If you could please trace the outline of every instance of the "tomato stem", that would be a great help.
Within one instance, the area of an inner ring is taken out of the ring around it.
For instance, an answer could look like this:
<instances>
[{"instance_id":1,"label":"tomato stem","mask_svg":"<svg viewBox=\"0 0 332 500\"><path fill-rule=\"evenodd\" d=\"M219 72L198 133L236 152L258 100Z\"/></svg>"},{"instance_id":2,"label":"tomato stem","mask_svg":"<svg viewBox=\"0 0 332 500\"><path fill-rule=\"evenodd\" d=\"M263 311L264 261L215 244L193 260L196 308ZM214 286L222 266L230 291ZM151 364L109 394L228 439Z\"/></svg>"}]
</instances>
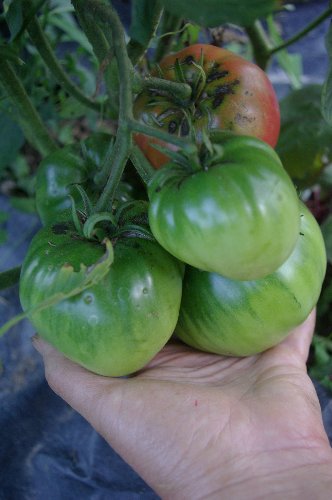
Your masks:
<instances>
[{"instance_id":1,"label":"tomato stem","mask_svg":"<svg viewBox=\"0 0 332 500\"><path fill-rule=\"evenodd\" d=\"M145 184L147 184L155 173L155 170L144 155L140 148L137 146L133 146L131 153L130 158L136 170Z\"/></svg>"},{"instance_id":2,"label":"tomato stem","mask_svg":"<svg viewBox=\"0 0 332 500\"><path fill-rule=\"evenodd\" d=\"M97 0L74 0L75 7L80 4L85 10L86 15L97 21L110 45L113 49L116 60L119 77L121 84L119 88L119 109L118 128L114 145L109 163L111 166L110 172L104 188L95 206L94 212L104 211L110 204L113 198L120 180L132 147L132 134L128 124L133 119L132 102L131 75L131 64L127 54L124 29L116 12L112 7ZM96 176L96 183L100 181L100 176ZM106 172L101 172L102 178Z\"/></svg>"},{"instance_id":3,"label":"tomato stem","mask_svg":"<svg viewBox=\"0 0 332 500\"><path fill-rule=\"evenodd\" d=\"M270 56L281 50L286 48L296 42L302 38L315 28L326 19L330 17L332 13L332 7L329 7L321 14L310 23L303 29L290 38L279 45L270 49L269 54Z\"/></svg>"},{"instance_id":4,"label":"tomato stem","mask_svg":"<svg viewBox=\"0 0 332 500\"><path fill-rule=\"evenodd\" d=\"M134 132L138 132L146 135L151 136L179 147L180 148L190 152L191 152L194 146L195 149L195 146L185 138L170 134L164 131L139 122L137 120L131 119L128 125Z\"/></svg>"},{"instance_id":5,"label":"tomato stem","mask_svg":"<svg viewBox=\"0 0 332 500\"><path fill-rule=\"evenodd\" d=\"M109 106L108 110L113 117L117 117L118 112L117 99L117 95L114 89L118 85L114 85L114 81L117 77L110 64L109 64L112 57L112 50L101 28L96 24L95 20L85 13L84 7L84 3L80 4L80 0L72 0L72 3L75 9L79 22L89 41L92 46L95 55L100 65L100 68L97 77L97 87L99 86L99 82L103 76L105 81L107 90L109 96L108 105Z\"/></svg>"},{"instance_id":6,"label":"tomato stem","mask_svg":"<svg viewBox=\"0 0 332 500\"><path fill-rule=\"evenodd\" d=\"M136 73L134 76L134 90L139 92L145 89L155 90L155 91L168 94L172 99L188 101L191 97L192 91L191 87L186 83L182 83L155 77L142 77Z\"/></svg>"},{"instance_id":7,"label":"tomato stem","mask_svg":"<svg viewBox=\"0 0 332 500\"><path fill-rule=\"evenodd\" d=\"M255 62L263 70L265 70L268 64L271 54L271 44L269 39L265 31L260 22L261 21L256 20L251 26L246 27L246 32L249 37L253 50Z\"/></svg>"}]
</instances>

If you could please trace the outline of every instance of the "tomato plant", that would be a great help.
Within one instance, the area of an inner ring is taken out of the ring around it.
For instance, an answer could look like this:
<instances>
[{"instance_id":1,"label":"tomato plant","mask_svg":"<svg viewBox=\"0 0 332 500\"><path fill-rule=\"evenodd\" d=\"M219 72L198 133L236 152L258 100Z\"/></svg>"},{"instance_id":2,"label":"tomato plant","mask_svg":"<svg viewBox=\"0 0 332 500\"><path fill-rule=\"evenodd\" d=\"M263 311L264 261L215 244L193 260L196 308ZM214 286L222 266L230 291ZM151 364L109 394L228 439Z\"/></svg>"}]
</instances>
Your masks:
<instances>
[{"instance_id":1,"label":"tomato plant","mask_svg":"<svg viewBox=\"0 0 332 500\"><path fill-rule=\"evenodd\" d=\"M298 237L300 220L298 196L290 179L284 170L274 150L258 139L245 136L238 136L227 133L219 145L220 152L208 157L207 163L196 164L190 160L182 166L178 163L170 163L154 175L149 187L149 219L152 232L161 245L172 254L181 260L202 270L216 272L231 278L244 280L260 278L276 270L290 254Z\"/></svg>"},{"instance_id":2,"label":"tomato plant","mask_svg":"<svg viewBox=\"0 0 332 500\"><path fill-rule=\"evenodd\" d=\"M47 308L29 315L38 333L56 347L68 357L94 372L110 376L127 375L143 367L163 346L172 335L178 316L182 286L182 266L155 242L133 235L129 231L113 239L114 253L114 261L105 277L97 283L73 297L67 298ZM29 310L54 294L61 292L64 284L62 273L64 269L72 269L73 273L78 272L81 266L93 266L105 251L99 242L82 238L77 233L67 222L42 229L34 238L24 261L20 282L20 299L24 310Z\"/></svg>"},{"instance_id":3,"label":"tomato plant","mask_svg":"<svg viewBox=\"0 0 332 500\"><path fill-rule=\"evenodd\" d=\"M176 53L167 55L160 63L154 73L160 75L165 79L189 84L192 89L192 97L186 101L175 98L168 98L163 91L152 89L143 92L137 97L134 107L135 116L142 122L165 130L172 134L183 136L188 135L192 126L198 140L203 129L218 129L231 130L239 134L256 136L274 147L277 143L280 126L280 117L278 101L273 88L265 72L251 62L225 49L205 44L194 44ZM153 144L165 144L162 141L138 134L136 140L153 166L157 169L167 161L167 156L155 148Z\"/></svg>"},{"instance_id":4,"label":"tomato plant","mask_svg":"<svg viewBox=\"0 0 332 500\"><path fill-rule=\"evenodd\" d=\"M262 279L254 281L243 281L231 280L214 273L203 272L188 266L185 274L183 294L179 319L176 330L178 337L186 343L198 349L225 355L244 356L255 354L277 344L288 334L290 330L304 321L317 302L326 270L326 258L324 242L318 224L307 208L302 204L301 211L301 232L291 256L285 261L277 271Z\"/></svg>"}]
</instances>

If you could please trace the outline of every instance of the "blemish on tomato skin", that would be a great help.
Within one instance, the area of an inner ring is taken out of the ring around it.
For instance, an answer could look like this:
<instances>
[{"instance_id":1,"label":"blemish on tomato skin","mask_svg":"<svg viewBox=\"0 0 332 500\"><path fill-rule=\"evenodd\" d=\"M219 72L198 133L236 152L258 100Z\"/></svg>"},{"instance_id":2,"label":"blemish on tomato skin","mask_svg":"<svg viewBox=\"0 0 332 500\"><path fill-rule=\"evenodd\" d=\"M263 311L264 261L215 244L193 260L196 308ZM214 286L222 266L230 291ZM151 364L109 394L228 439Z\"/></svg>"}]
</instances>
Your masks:
<instances>
[{"instance_id":1,"label":"blemish on tomato skin","mask_svg":"<svg viewBox=\"0 0 332 500\"><path fill-rule=\"evenodd\" d=\"M194 406L197 407L198 405L198 400L195 400L194 402Z\"/></svg>"}]
</instances>

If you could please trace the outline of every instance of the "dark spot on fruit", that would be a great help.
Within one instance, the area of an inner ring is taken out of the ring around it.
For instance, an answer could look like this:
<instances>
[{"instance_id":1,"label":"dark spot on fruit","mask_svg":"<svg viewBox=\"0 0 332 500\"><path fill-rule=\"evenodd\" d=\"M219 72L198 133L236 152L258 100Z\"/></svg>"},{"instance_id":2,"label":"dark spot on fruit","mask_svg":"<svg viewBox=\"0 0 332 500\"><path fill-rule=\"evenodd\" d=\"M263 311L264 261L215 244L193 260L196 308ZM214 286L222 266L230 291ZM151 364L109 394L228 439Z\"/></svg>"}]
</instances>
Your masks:
<instances>
[{"instance_id":1,"label":"dark spot on fruit","mask_svg":"<svg viewBox=\"0 0 332 500\"><path fill-rule=\"evenodd\" d=\"M223 78L229 74L229 71L225 70L223 71L214 71L210 72L207 78L206 82L209 83L216 80Z\"/></svg>"},{"instance_id":2,"label":"dark spot on fruit","mask_svg":"<svg viewBox=\"0 0 332 500\"><path fill-rule=\"evenodd\" d=\"M226 95L235 94L235 92L234 87L240 83L241 82L237 79L232 82L222 85L217 86L214 93L214 98L212 104L212 105L214 109L221 105Z\"/></svg>"},{"instance_id":3,"label":"dark spot on fruit","mask_svg":"<svg viewBox=\"0 0 332 500\"><path fill-rule=\"evenodd\" d=\"M57 235L66 234L69 229L69 225L65 223L60 223L58 224L54 224L52 227L52 232Z\"/></svg>"},{"instance_id":4,"label":"dark spot on fruit","mask_svg":"<svg viewBox=\"0 0 332 500\"><path fill-rule=\"evenodd\" d=\"M234 119L235 123L240 124L245 122L247 123L251 123L255 121L256 117L254 116L249 116L239 113L237 113Z\"/></svg>"},{"instance_id":5,"label":"dark spot on fruit","mask_svg":"<svg viewBox=\"0 0 332 500\"><path fill-rule=\"evenodd\" d=\"M177 124L177 123L173 120L169 122L168 127L168 131L170 134L174 134L177 130L178 125Z\"/></svg>"},{"instance_id":6,"label":"dark spot on fruit","mask_svg":"<svg viewBox=\"0 0 332 500\"><path fill-rule=\"evenodd\" d=\"M300 232L299 234L302 236L304 236L304 233Z\"/></svg>"},{"instance_id":7,"label":"dark spot on fruit","mask_svg":"<svg viewBox=\"0 0 332 500\"><path fill-rule=\"evenodd\" d=\"M181 132L181 136L187 136L189 133L189 124L187 119L184 119L181 124L180 130Z\"/></svg>"},{"instance_id":8,"label":"dark spot on fruit","mask_svg":"<svg viewBox=\"0 0 332 500\"><path fill-rule=\"evenodd\" d=\"M194 62L194 57L191 55L190 55L186 57L183 62L186 64L192 64L190 63Z\"/></svg>"}]
</instances>

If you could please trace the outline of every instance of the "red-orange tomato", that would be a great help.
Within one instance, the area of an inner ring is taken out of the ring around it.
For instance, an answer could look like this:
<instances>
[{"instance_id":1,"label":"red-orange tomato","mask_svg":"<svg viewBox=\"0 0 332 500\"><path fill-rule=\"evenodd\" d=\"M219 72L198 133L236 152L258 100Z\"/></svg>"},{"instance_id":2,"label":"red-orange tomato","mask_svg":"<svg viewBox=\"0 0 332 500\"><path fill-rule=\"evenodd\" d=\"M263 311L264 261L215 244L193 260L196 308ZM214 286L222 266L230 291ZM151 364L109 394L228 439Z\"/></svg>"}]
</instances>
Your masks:
<instances>
[{"instance_id":1,"label":"red-orange tomato","mask_svg":"<svg viewBox=\"0 0 332 500\"><path fill-rule=\"evenodd\" d=\"M205 44L195 44L164 58L159 66L162 72L154 70L152 74L171 81L179 81L179 71L182 75L181 79L192 87L192 95L189 101L168 97L164 92L151 89L143 91L136 99L134 107L135 118L142 122L180 136L186 136L189 132L189 121L193 124L198 142L203 128L208 130L215 129L231 130L239 134L254 136L274 147L278 139L280 127L280 114L278 101L272 85L265 72L256 65L228 50ZM140 134L135 134L135 140L155 168L158 168L168 161L168 157L153 147L153 142L172 149L171 145ZM202 62L203 73L198 65Z\"/></svg>"}]
</instances>

